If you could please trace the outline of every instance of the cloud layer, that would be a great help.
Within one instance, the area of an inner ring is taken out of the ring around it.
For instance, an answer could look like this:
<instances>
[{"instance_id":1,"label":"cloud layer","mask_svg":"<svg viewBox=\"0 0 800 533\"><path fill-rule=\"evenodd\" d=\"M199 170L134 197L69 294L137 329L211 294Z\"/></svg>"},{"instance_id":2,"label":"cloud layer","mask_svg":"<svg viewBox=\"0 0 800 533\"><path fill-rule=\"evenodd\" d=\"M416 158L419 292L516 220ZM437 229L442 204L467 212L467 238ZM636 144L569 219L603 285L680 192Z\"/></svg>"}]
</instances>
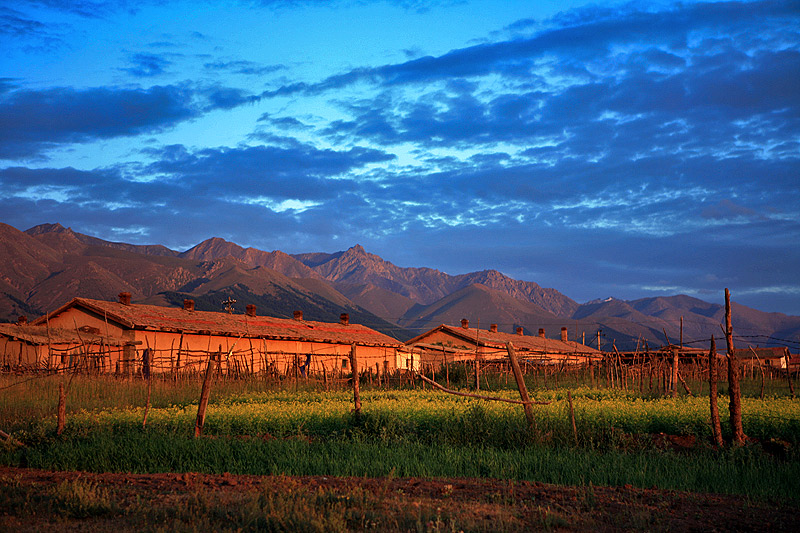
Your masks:
<instances>
[{"instance_id":1,"label":"cloud layer","mask_svg":"<svg viewBox=\"0 0 800 533\"><path fill-rule=\"evenodd\" d=\"M0 206L5 221L21 228L56 221L105 238L187 247L213 235L248 245L294 252L343 249L357 243L403 266L432 266L455 273L490 268L556 288L580 301L610 295L627 298L682 292L714 300L727 285L743 304L800 315L800 15L795 2L677 3L664 9L635 4L612 8L579 8L537 21L519 14L505 27L445 53L326 71L312 79L301 62L272 62L250 54L232 55L206 27L172 43L183 51L164 53L164 46L131 46L116 58L117 83L91 86L54 86L8 77L0 87ZM49 29L32 15L49 5L37 2L37 10L5 9L0 16L28 21L22 31L33 47ZM57 7L85 20L90 12L120 12L128 5L96 3ZM105 145L119 153L93 166L90 157ZM311 9L305 4L279 3L282 10ZM210 41L214 47L192 50L193 43ZM445 7L433 5L426 13L432 17ZM406 11L421 17L415 4Z\"/></svg>"}]
</instances>

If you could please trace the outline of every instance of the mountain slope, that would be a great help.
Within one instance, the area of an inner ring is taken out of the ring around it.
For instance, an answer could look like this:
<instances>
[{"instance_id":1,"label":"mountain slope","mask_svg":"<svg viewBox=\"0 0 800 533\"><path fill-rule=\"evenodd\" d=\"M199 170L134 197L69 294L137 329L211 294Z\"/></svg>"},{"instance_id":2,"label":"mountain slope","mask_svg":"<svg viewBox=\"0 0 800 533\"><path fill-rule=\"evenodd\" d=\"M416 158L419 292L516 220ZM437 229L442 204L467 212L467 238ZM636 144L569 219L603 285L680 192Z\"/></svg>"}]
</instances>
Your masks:
<instances>
[{"instance_id":1,"label":"mountain slope","mask_svg":"<svg viewBox=\"0 0 800 533\"><path fill-rule=\"evenodd\" d=\"M459 324L461 319L467 318L474 328L479 326L485 330L492 324L498 324L499 331L515 332L516 326L521 325L529 330L547 325L560 325L563 321L551 313L532 303L514 298L505 292L478 284L473 284L457 291L427 306L414 306L398 321L400 325L418 332L424 331L442 324Z\"/></svg>"},{"instance_id":2,"label":"mountain slope","mask_svg":"<svg viewBox=\"0 0 800 533\"><path fill-rule=\"evenodd\" d=\"M77 296L114 300L120 291L132 292L134 300L179 306L184 298L192 298L209 309L220 310L221 301L234 294L240 313L248 302L257 304L261 312L289 316L298 308L310 318L335 321L341 312L349 312L352 320L404 338L411 334L398 324L414 328L433 327L442 323L457 324L465 317L475 326L495 323L508 332L518 324L534 335L543 326L551 338L559 336L561 326L567 326L571 339L585 335L587 344L595 345L599 329L605 347L615 340L619 350L633 350L642 338L653 347L666 343L665 333L672 343L680 342L682 317L684 344L706 346L711 335L720 336L724 312L723 306L683 295L626 301L610 298L580 305L554 289L543 288L533 282L514 280L493 269L453 276L432 268L401 268L357 246L341 252L288 255L280 251L266 252L213 237L180 254L160 245L143 246L111 242L81 234L57 224L43 224L23 232L0 222L0 320L15 321L18 314L38 315ZM755 310L733 303L733 323L737 346L789 345L795 352L800 350L800 317Z\"/></svg>"},{"instance_id":3,"label":"mountain slope","mask_svg":"<svg viewBox=\"0 0 800 533\"><path fill-rule=\"evenodd\" d=\"M333 254L301 254L293 256L307 265L325 279L334 283L361 286L371 286L398 294L419 304L428 305L454 292L475 284L480 284L506 293L514 298L535 304L555 314L567 316L577 308L578 304L554 289L544 289L535 283L515 280L506 276L495 270L489 270L454 276L429 268L407 268L399 267L373 254L366 252L362 246L357 245L345 251ZM363 305L375 305L365 301Z\"/></svg>"},{"instance_id":4,"label":"mountain slope","mask_svg":"<svg viewBox=\"0 0 800 533\"><path fill-rule=\"evenodd\" d=\"M142 254L170 257L175 257L179 253L161 245L135 245L124 243L107 241L75 232L70 228L65 228L60 224L42 224L26 230L25 233L51 245L57 243L59 244L53 247L65 253L77 253L81 245L98 246ZM72 242L72 247L68 248L63 247L65 242Z\"/></svg>"},{"instance_id":5,"label":"mountain slope","mask_svg":"<svg viewBox=\"0 0 800 533\"><path fill-rule=\"evenodd\" d=\"M266 252L251 247L245 248L220 238L211 238L180 254L180 257L201 261L212 261L225 258L229 256L237 259L249 266L263 266L277 271L289 277L310 278L316 278L320 277L315 271L296 259L280 251Z\"/></svg>"}]
</instances>

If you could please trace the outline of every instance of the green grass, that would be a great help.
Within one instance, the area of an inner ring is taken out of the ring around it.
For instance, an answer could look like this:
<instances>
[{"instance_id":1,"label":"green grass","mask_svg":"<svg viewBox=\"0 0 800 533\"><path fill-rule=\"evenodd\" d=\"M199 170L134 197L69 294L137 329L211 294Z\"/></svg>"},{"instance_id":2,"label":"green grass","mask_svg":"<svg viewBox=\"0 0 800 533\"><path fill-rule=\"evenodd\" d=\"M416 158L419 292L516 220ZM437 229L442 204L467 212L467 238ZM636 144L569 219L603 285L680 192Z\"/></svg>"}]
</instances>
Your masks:
<instances>
[{"instance_id":1,"label":"green grass","mask_svg":"<svg viewBox=\"0 0 800 533\"><path fill-rule=\"evenodd\" d=\"M268 391L262 381L220 381L213 386L203 438L192 439L200 382L155 381L147 428L142 428L144 398L142 383L77 377L66 400L69 411L65 433L56 436L55 406L58 378L33 380L2 392L0 399L0 426L25 445L0 444L0 464L50 469L122 472L186 472L346 476L478 477L534 481L570 485L622 485L745 495L757 499L800 501L800 401L781 396L763 399L746 398L743 404L745 432L763 442L738 449L714 450L709 444L707 398L690 397L645 399L630 391L581 387L571 390L578 434L576 446L564 389L534 391L535 399L552 403L534 406L535 428L527 429L521 406L452 396L432 391L364 390L362 416L353 415L351 391L294 390L294 386ZM697 446L680 452L656 449L652 433L694 436ZM500 390L492 394L515 399L516 391ZM728 401L720 397L720 410L725 424ZM781 453L764 453L768 444Z\"/></svg>"}]
</instances>

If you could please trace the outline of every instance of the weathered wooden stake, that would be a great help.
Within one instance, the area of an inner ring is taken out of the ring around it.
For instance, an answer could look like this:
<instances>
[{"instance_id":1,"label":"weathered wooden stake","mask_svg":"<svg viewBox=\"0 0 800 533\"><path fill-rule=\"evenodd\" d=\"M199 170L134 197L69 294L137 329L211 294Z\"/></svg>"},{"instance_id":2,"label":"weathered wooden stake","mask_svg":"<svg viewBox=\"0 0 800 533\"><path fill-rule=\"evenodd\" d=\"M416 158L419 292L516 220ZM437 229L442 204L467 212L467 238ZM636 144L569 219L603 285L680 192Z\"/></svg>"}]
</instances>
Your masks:
<instances>
[{"instance_id":1,"label":"weathered wooden stake","mask_svg":"<svg viewBox=\"0 0 800 533\"><path fill-rule=\"evenodd\" d=\"M786 367L786 375L788 383L791 396L791 400L795 398L795 393L791 373L790 360L788 348L784 355Z\"/></svg>"},{"instance_id":2,"label":"weathered wooden stake","mask_svg":"<svg viewBox=\"0 0 800 533\"><path fill-rule=\"evenodd\" d=\"M578 436L575 418L572 399L571 397L571 393L568 389L567 394L570 412L570 417L573 430L574 438L576 447L579 445Z\"/></svg>"},{"instance_id":3,"label":"weathered wooden stake","mask_svg":"<svg viewBox=\"0 0 800 533\"><path fill-rule=\"evenodd\" d=\"M716 346L714 337L712 334L710 349L708 357L709 367L709 390L710 408L712 431L715 444L720 448L724 444L722 436L721 425L718 406L717 364Z\"/></svg>"},{"instance_id":4,"label":"weathered wooden stake","mask_svg":"<svg viewBox=\"0 0 800 533\"><path fill-rule=\"evenodd\" d=\"M449 372L449 366L447 360L446 352L444 346L442 346L443 360L445 369L446 379L446 383L448 388L450 387ZM788 367L788 360L787 358L787 369ZM790 379L790 383L791 385L791 381Z\"/></svg>"},{"instance_id":5,"label":"weathered wooden stake","mask_svg":"<svg viewBox=\"0 0 800 533\"><path fill-rule=\"evenodd\" d=\"M532 428L534 424L533 412L523 374L519 365L512 342L508 342L506 345L507 350L514 374L515 379L517 383L521 398L524 403L524 409L529 428Z\"/></svg>"},{"instance_id":6,"label":"weathered wooden stake","mask_svg":"<svg viewBox=\"0 0 800 533\"><path fill-rule=\"evenodd\" d=\"M359 384L359 379L358 366L356 352L356 344L351 344L350 359L353 378L354 408L354 412L356 416L360 416L361 410L361 404Z\"/></svg>"},{"instance_id":7,"label":"weathered wooden stake","mask_svg":"<svg viewBox=\"0 0 800 533\"><path fill-rule=\"evenodd\" d=\"M761 380L760 399L764 400L763 399L764 395L765 379L765 372L757 353L750 345L749 348L752 353L755 357L757 363L759 367L761 374Z\"/></svg>"},{"instance_id":8,"label":"weathered wooden stake","mask_svg":"<svg viewBox=\"0 0 800 533\"><path fill-rule=\"evenodd\" d=\"M671 396L675 399L677 396L678 374L679 355L677 348L672 348L672 365L671 388Z\"/></svg>"},{"instance_id":9,"label":"weathered wooden stake","mask_svg":"<svg viewBox=\"0 0 800 533\"><path fill-rule=\"evenodd\" d=\"M61 435L64 431L66 419L66 395L63 383L59 383L59 394L57 412L57 435Z\"/></svg>"},{"instance_id":10,"label":"weathered wooden stake","mask_svg":"<svg viewBox=\"0 0 800 533\"><path fill-rule=\"evenodd\" d=\"M194 437L199 437L202 433L210 391L213 375L216 369L216 363L217 363L215 355L210 353L209 355L209 359L203 383L196 421Z\"/></svg>"},{"instance_id":11,"label":"weathered wooden stake","mask_svg":"<svg viewBox=\"0 0 800 533\"><path fill-rule=\"evenodd\" d=\"M743 445L746 437L742 426L741 393L739 375L739 363L734 352L730 296L729 290L725 288L725 310L726 326L725 330L727 347L728 369L729 392L730 400L729 406L732 435L734 445L739 446Z\"/></svg>"}]
</instances>

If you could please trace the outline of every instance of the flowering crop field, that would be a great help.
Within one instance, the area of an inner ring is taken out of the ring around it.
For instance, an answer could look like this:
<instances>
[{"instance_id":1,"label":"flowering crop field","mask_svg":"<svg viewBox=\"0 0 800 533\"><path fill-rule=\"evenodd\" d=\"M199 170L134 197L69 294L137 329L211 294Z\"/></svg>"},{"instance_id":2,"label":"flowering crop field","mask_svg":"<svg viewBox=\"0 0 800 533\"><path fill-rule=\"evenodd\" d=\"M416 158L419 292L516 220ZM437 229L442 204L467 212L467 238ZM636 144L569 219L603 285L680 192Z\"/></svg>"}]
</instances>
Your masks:
<instances>
[{"instance_id":1,"label":"flowering crop field","mask_svg":"<svg viewBox=\"0 0 800 533\"><path fill-rule=\"evenodd\" d=\"M41 400L50 407L36 412L34 399L19 402L27 413L41 413L41 417L14 415L14 400L0 398L0 421L24 446L0 445L0 464L52 469L104 472L188 472L341 476L472 477L530 480L571 485L624 485L741 494L756 498L800 498L800 401L782 397L743 400L744 429L754 443L741 449L714 450L710 444L708 397L642 399L632 393L608 389L572 388L574 431L565 390L536 391L534 400L551 403L533 406L535 425L529 429L520 405L455 396L432 390L367 390L362 393L362 415L354 415L352 393L344 391L243 391L213 389L202 438L192 438L197 409L196 400L154 401L143 428L144 408L138 399L127 401L128 405L111 408L91 403L96 395L86 394L87 408L72 406L63 435L55 436L56 420L51 397ZM658 435L688 437L692 445L676 450ZM719 397L723 431L727 431L727 398ZM492 396L518 399L516 391L491 391Z\"/></svg>"},{"instance_id":2,"label":"flowering crop field","mask_svg":"<svg viewBox=\"0 0 800 533\"><path fill-rule=\"evenodd\" d=\"M449 395L438 391L407 390L403 391L367 391L362 396L362 416L356 421L352 414L352 394L344 392L269 392L240 394L218 399L209 405L204 432L208 435L227 436L311 437L328 440L353 436L368 437L382 442L415 440L440 441L450 444L474 443L507 446L514 444L524 445L529 436L521 407L517 405ZM644 400L623 392L580 389L573 391L573 405L579 441L604 443L612 433L690 435L704 439L710 435L708 398L687 397ZM743 402L743 419L747 435L760 440L778 439L797 444L800 440L800 402L786 398L757 399L745 398ZM551 391L537 396L537 401L550 401L549 405L534 405L535 432L572 438L569 408L564 391ZM122 430L142 426L144 407L121 409L82 410L70 416L69 424L75 430L82 428ZM193 428L197 405L189 404L150 409L147 425L151 431L188 432ZM39 428L55 427L55 417L49 416L39 422ZM728 415L726 398L720 398L720 408L723 425ZM516 399L516 393L501 391L494 396Z\"/></svg>"}]
</instances>

